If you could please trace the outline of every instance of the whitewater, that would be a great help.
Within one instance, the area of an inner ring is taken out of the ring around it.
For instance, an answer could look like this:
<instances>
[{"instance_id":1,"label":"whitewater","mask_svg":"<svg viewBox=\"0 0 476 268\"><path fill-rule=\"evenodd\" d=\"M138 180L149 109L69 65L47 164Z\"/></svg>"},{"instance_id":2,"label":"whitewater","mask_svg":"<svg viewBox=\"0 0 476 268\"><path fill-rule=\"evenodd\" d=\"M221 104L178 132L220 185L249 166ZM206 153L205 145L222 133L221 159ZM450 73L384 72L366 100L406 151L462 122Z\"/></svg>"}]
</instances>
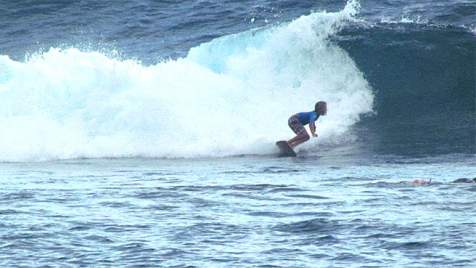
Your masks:
<instances>
[{"instance_id":1,"label":"whitewater","mask_svg":"<svg viewBox=\"0 0 476 268\"><path fill-rule=\"evenodd\" d=\"M246 154L271 154L275 152L274 141L290 137L286 119L294 113L311 109L317 100L327 100L331 113L319 123L320 140L305 146L317 147L319 143L337 143L352 139L344 133L363 115L372 111L373 96L371 87L348 54L329 39L345 25L351 23L359 9L359 2L352 1L341 11L336 13L318 12L298 18L290 22L220 37L192 48L186 57L166 60L147 66L137 60L74 48L54 49L28 56L24 62L13 61L7 56L0 57L0 96L3 104L0 108L0 161L21 161L102 157L195 157L228 156Z\"/></svg>"}]
</instances>

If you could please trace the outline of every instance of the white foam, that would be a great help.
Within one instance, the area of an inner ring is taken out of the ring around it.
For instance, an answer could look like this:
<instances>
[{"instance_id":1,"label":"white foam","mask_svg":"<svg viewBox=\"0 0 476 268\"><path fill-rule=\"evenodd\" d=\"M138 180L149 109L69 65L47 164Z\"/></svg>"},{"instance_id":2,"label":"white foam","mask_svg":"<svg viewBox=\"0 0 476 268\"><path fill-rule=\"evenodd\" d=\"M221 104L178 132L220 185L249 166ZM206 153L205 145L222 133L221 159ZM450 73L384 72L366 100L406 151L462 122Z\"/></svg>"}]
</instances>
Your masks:
<instances>
[{"instance_id":1,"label":"white foam","mask_svg":"<svg viewBox=\"0 0 476 268\"><path fill-rule=\"evenodd\" d=\"M397 18L389 17L384 17L380 19L381 24L382 23L393 24L427 24L429 23L428 19L423 18L420 16L408 16L402 15L404 16L396 17Z\"/></svg>"},{"instance_id":2,"label":"white foam","mask_svg":"<svg viewBox=\"0 0 476 268\"><path fill-rule=\"evenodd\" d=\"M312 110L316 100L327 100L329 110L328 116L319 119L318 130L320 138L308 144L341 142L347 130L359 120L359 116L372 110L373 95L370 87L353 61L345 51L326 39L352 20L359 7L358 1L349 1L345 9L336 13L321 12L301 17L287 24L223 37L191 49L187 57L147 66L135 61L111 58L96 52L85 52L74 48L62 50L56 49L32 57L24 62L16 62L5 56L0 57L0 161L21 161L86 157L115 157L130 156L175 157L221 156L250 153L266 154L275 150L274 141L293 136L287 125L287 118L295 112Z\"/></svg>"}]
</instances>

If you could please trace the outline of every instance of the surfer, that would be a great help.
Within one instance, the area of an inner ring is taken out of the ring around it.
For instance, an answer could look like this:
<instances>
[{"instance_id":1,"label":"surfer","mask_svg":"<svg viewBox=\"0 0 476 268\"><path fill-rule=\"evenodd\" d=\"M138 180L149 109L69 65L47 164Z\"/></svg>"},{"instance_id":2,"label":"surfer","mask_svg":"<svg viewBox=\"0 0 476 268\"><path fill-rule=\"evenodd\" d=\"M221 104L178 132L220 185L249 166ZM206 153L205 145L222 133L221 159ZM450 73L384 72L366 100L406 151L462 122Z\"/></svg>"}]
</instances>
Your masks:
<instances>
[{"instance_id":1,"label":"surfer","mask_svg":"<svg viewBox=\"0 0 476 268\"><path fill-rule=\"evenodd\" d=\"M291 116L288 121L288 125L293 131L296 135L295 137L287 141L288 145L292 148L296 147L296 146L309 140L310 136L309 135L304 127L305 125L309 124L309 128L312 136L314 137L318 137L316 132L316 128L315 123L319 116L327 114L327 103L324 101L320 101L315 104L315 111L297 113Z\"/></svg>"},{"instance_id":2,"label":"surfer","mask_svg":"<svg viewBox=\"0 0 476 268\"><path fill-rule=\"evenodd\" d=\"M415 179L409 183L414 186L421 186L428 185L432 184L432 179L426 180L428 179ZM474 178L459 178L451 182L454 183L476 183L476 177Z\"/></svg>"}]
</instances>

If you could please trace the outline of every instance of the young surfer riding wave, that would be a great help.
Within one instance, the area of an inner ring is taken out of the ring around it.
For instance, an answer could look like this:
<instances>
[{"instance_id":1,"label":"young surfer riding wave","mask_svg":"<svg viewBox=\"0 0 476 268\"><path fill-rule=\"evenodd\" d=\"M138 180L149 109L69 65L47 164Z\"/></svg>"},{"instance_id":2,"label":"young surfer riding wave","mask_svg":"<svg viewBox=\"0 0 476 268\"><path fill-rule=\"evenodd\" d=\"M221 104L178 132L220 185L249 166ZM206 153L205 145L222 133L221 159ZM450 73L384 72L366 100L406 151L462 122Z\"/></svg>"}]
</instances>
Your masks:
<instances>
[{"instance_id":1,"label":"young surfer riding wave","mask_svg":"<svg viewBox=\"0 0 476 268\"><path fill-rule=\"evenodd\" d=\"M288 121L289 128L290 127L296 135L295 137L287 141L288 145L292 148L309 140L310 137L306 130L304 126L309 124L309 128L312 136L317 137L318 136L316 132L316 127L315 123L319 116L327 114L327 103L324 101L318 101L315 105L315 110L308 112L303 112L292 115Z\"/></svg>"}]
</instances>

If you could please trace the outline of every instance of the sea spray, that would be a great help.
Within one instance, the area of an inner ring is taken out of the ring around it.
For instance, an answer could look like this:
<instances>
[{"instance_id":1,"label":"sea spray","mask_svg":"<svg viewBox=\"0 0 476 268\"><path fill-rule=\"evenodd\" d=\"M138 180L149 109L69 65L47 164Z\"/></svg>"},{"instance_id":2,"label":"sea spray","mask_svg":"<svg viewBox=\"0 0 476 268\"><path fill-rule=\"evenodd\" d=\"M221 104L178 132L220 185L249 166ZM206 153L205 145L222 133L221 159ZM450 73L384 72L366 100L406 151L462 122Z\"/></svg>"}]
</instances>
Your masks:
<instances>
[{"instance_id":1,"label":"sea spray","mask_svg":"<svg viewBox=\"0 0 476 268\"><path fill-rule=\"evenodd\" d=\"M157 157L182 157L223 156L241 154L266 154L274 152L274 140L292 137L292 133L287 126L287 119L292 113L311 110L317 100L327 100L329 108L328 116L319 119L318 130L320 137L304 146L339 141L360 116L372 110L373 97L371 89L356 65L346 52L328 39L349 22L358 11L358 1L349 1L344 10L335 13L317 12L282 25L220 37L191 49L186 57L146 66L136 61L111 58L96 52L86 52L73 48L61 50L55 49L32 57L24 62L16 62L5 56L0 57L0 129L0 160L8 161L40 160L85 157L123 157L134 156Z\"/></svg>"}]
</instances>

